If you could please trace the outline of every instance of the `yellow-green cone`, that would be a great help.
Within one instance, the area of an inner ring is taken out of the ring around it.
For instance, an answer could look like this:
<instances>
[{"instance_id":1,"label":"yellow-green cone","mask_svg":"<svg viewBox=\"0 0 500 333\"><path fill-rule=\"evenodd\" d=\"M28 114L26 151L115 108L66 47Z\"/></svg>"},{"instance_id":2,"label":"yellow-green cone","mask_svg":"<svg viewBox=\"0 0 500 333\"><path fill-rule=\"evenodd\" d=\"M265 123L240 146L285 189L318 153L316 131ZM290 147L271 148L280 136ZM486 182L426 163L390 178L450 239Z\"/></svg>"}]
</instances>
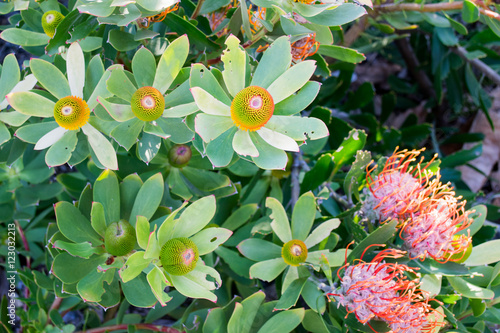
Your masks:
<instances>
[{"instance_id":1,"label":"yellow-green cone","mask_svg":"<svg viewBox=\"0 0 500 333\"><path fill-rule=\"evenodd\" d=\"M305 262L307 258L308 252L307 248L303 241L299 240L292 240L284 244L282 248L282 257L287 264L293 266L299 266L299 264Z\"/></svg>"},{"instance_id":2,"label":"yellow-green cone","mask_svg":"<svg viewBox=\"0 0 500 333\"><path fill-rule=\"evenodd\" d=\"M131 101L131 107L133 112L138 119L145 121L152 121L157 119L163 114L165 106L164 96L155 88L151 87L140 87L133 95Z\"/></svg>"},{"instance_id":3,"label":"yellow-green cone","mask_svg":"<svg viewBox=\"0 0 500 333\"><path fill-rule=\"evenodd\" d=\"M64 15L60 14L62 13L53 10L46 12L42 17L42 27L44 31L48 36L52 38L54 36L55 32L56 29L60 22L64 19Z\"/></svg>"},{"instance_id":4,"label":"yellow-green cone","mask_svg":"<svg viewBox=\"0 0 500 333\"><path fill-rule=\"evenodd\" d=\"M172 239L166 242L163 246L160 253L160 260L166 272L173 275L185 275L194 269L199 258L198 248L193 241L184 237Z\"/></svg>"},{"instance_id":5,"label":"yellow-green cone","mask_svg":"<svg viewBox=\"0 0 500 333\"><path fill-rule=\"evenodd\" d=\"M105 247L107 252L115 256L121 256L125 255L129 253L134 249L136 242L136 233L134 227L127 221L122 219L118 222L114 222L107 227L105 234Z\"/></svg>"}]
</instances>

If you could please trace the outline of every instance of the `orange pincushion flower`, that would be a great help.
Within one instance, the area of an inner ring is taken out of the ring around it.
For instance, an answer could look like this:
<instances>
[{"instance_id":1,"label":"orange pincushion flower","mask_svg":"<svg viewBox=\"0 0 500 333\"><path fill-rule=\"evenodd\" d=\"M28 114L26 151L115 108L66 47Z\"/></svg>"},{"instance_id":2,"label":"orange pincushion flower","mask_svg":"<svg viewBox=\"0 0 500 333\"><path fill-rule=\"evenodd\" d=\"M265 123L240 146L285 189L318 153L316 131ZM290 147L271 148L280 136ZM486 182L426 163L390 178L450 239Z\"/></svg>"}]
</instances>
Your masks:
<instances>
[{"instance_id":1,"label":"orange pincushion flower","mask_svg":"<svg viewBox=\"0 0 500 333\"><path fill-rule=\"evenodd\" d=\"M250 5L248 9L248 13L250 25L251 25L251 32L254 34L260 29L262 28L262 24L259 19L264 20L265 20L266 14L266 8L262 7L257 7L257 10L252 10L252 5Z\"/></svg>"},{"instance_id":2,"label":"orange pincushion flower","mask_svg":"<svg viewBox=\"0 0 500 333\"><path fill-rule=\"evenodd\" d=\"M420 258L423 261L428 255L438 262L459 261L462 259L471 243L471 237L465 234L457 235L459 231L464 230L469 227L473 220L468 217L470 212L464 212L465 201L459 202L453 195L453 191L452 193L433 201L420 212L408 220L401 229L401 236L405 242L405 246L408 250L410 259Z\"/></svg>"},{"instance_id":3,"label":"orange pincushion flower","mask_svg":"<svg viewBox=\"0 0 500 333\"><path fill-rule=\"evenodd\" d=\"M438 179L430 180L433 175L427 168L433 161L435 157L424 166L422 167L423 157L418 163L414 164L418 156L424 149L408 151L408 150L397 151L397 150L389 157L380 173L373 178L372 174L376 167L369 169L367 166L367 174L366 179L369 190L364 209L368 212L374 212L380 220L385 220L391 218L399 218L404 220L412 214L420 210L432 196L440 195L440 190L442 186Z\"/></svg>"},{"instance_id":4,"label":"orange pincushion flower","mask_svg":"<svg viewBox=\"0 0 500 333\"><path fill-rule=\"evenodd\" d=\"M319 42L315 41L316 33L312 33L307 36L298 40L291 44L292 62L297 63L302 61L306 58L313 55L317 52L319 47Z\"/></svg>"}]
</instances>

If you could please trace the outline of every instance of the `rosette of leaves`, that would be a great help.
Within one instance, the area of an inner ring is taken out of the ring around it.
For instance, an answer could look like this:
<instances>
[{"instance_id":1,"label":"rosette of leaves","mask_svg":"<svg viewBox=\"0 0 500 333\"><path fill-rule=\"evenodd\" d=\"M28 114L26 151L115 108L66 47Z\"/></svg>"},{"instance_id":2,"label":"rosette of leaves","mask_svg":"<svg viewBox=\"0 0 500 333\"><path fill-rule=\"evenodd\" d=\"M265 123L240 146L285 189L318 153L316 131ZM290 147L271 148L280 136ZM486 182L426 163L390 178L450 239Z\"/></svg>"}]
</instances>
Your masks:
<instances>
[{"instance_id":1,"label":"rosette of leaves","mask_svg":"<svg viewBox=\"0 0 500 333\"><path fill-rule=\"evenodd\" d=\"M291 67L291 48L287 37L278 38L264 53L260 62L252 76L249 58L236 37L231 34L226 41L227 48L221 57L225 67L221 74L218 70L209 71L202 65L193 65L190 78L191 92L201 112L196 115L195 129L204 142L204 151L215 167L226 167L232 160L235 151L240 157L251 160L261 169L285 169L288 160L286 151L300 151L297 141L302 142L308 139L314 140L328 136L328 129L322 121L316 118L304 118L296 115L311 103L319 89L319 82L308 82L316 67L313 61L304 61ZM215 78L222 75L223 83Z\"/></svg>"},{"instance_id":2,"label":"rosette of leaves","mask_svg":"<svg viewBox=\"0 0 500 333\"><path fill-rule=\"evenodd\" d=\"M216 227L206 227L215 214L216 206L216 198L212 195L199 199L187 207L187 202L173 212L157 224L150 224L147 219L139 217L136 224L137 240L141 249L130 256L120 271L121 280L127 284L146 274L147 281L153 293L163 307L171 298L165 291L165 287L174 287L179 293L192 298L202 298L217 302L217 296L211 291L221 286L221 279L219 273L213 268L205 264L201 257L212 252L229 238L233 232L227 229Z\"/></svg>"},{"instance_id":3,"label":"rosette of leaves","mask_svg":"<svg viewBox=\"0 0 500 333\"><path fill-rule=\"evenodd\" d=\"M0 74L0 110L3 110L7 108L9 104L5 96L10 93L28 91L34 87L37 81L33 74L29 74L21 81L21 72L16 58L14 54L10 54L5 57ZM5 124L15 127L21 126L29 117L14 110L9 112L5 111L0 112L0 144L1 144L9 140L11 136L10 132Z\"/></svg>"},{"instance_id":4,"label":"rosette of leaves","mask_svg":"<svg viewBox=\"0 0 500 333\"><path fill-rule=\"evenodd\" d=\"M173 41L167 48L161 57L157 66L153 55L147 48L141 48L134 56L132 63L133 74L120 69L113 71L107 82L107 90L115 96L107 99L99 98L99 103L106 109L108 113L98 115L103 119L114 121L116 125L109 133L121 146L128 150L138 141L138 156L147 163L156 155L161 144L161 140L172 136L172 140L177 143L189 142L193 137L192 133L180 119L173 120L165 117L177 117L176 112L182 113L186 110L196 110L196 105L190 100L189 92L179 92L175 90L171 93L174 99L185 93L188 97L188 102L177 105L170 104L168 95L166 102L163 96L167 90L174 82L186 60L189 52L189 39L184 35ZM165 109L165 105L170 105L171 108Z\"/></svg>"},{"instance_id":5,"label":"rosette of leaves","mask_svg":"<svg viewBox=\"0 0 500 333\"><path fill-rule=\"evenodd\" d=\"M77 7L79 11L97 17L99 22L104 24L108 24L121 26L125 26L134 21L143 18L156 15L175 5L180 0L136 0L126 1L106 0L97 2L90 0L80 0Z\"/></svg>"},{"instance_id":6,"label":"rosette of leaves","mask_svg":"<svg viewBox=\"0 0 500 333\"><path fill-rule=\"evenodd\" d=\"M239 251L246 257L257 262L250 267L250 277L270 282L274 280L285 270L282 286L282 294L290 287L300 282L294 282L299 279L302 284L299 289L303 287L310 275L307 267L312 267L318 271L322 261L327 262L332 257L328 249L315 250L315 246L331 235L331 231L338 227L341 222L337 219L330 219L320 224L311 232L317 214L315 197L310 191L299 197L293 211L291 225L284 208L280 202L271 196L266 199L266 207L270 209L271 227L274 234L281 241L280 245L263 239L255 238L250 238L243 241L237 246Z\"/></svg>"},{"instance_id":7,"label":"rosette of leaves","mask_svg":"<svg viewBox=\"0 0 500 333\"><path fill-rule=\"evenodd\" d=\"M217 197L223 197L236 193L236 189L228 176L218 172L210 170L212 168L208 159L202 157L198 151L191 146L186 144L178 144L172 145L167 142L165 144L168 149L168 163L170 166L168 175L166 179L171 193L176 195L185 200L189 200L193 197L201 197L212 193Z\"/></svg>"},{"instance_id":8,"label":"rosette of leaves","mask_svg":"<svg viewBox=\"0 0 500 333\"><path fill-rule=\"evenodd\" d=\"M111 71L105 71L98 55L90 61L86 69L83 51L78 43L74 43L69 47L66 57L66 76L55 65L40 59L31 59L30 68L36 78L45 91L37 90L10 93L6 96L9 103L15 110L25 115L46 118L54 118L54 120L25 125L16 131L16 136L23 141L35 144L35 150L43 150L49 148L46 155L46 162L48 166L55 166L67 163L74 165L80 163L90 154L99 167L103 168L118 169L115 150L107 138L90 123L95 121L90 115L91 111L97 106L97 97L109 95L106 89L105 82Z\"/></svg>"},{"instance_id":9,"label":"rosette of leaves","mask_svg":"<svg viewBox=\"0 0 500 333\"><path fill-rule=\"evenodd\" d=\"M157 173L143 182L137 174L128 175L120 183L114 172L106 169L98 178L91 189L89 184L82 193L77 206L65 201L56 204L55 209L58 231L49 239L49 247L54 256L52 272L62 283L62 291L73 294L78 294L83 300L96 303L107 309L120 303L120 294L122 290L129 303L139 307L151 307L156 303L156 299L148 285L145 274L140 274L132 281L121 281L118 271L129 257L134 256L135 250L119 257L106 252L105 241L106 232L112 223L122 220L128 221L137 230L136 220L142 223L160 218L169 212L166 208L160 206L164 191L163 175ZM134 249L138 248L134 238Z\"/></svg>"}]
</instances>

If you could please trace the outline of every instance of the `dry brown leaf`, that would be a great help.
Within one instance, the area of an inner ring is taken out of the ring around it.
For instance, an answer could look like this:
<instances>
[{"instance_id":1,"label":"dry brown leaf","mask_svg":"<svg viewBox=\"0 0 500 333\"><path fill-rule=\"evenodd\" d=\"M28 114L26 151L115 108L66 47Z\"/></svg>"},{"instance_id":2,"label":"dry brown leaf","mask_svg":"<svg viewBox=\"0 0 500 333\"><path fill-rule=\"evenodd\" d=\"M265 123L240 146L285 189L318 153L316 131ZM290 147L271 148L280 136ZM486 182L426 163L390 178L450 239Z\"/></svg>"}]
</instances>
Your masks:
<instances>
[{"instance_id":1,"label":"dry brown leaf","mask_svg":"<svg viewBox=\"0 0 500 333\"><path fill-rule=\"evenodd\" d=\"M470 162L469 163L488 176L499 177L498 173L492 174L493 167L500 159L500 88L496 88L491 94L493 101L489 114L496 129L494 133L484 113L480 112L476 116L469 132L478 133L483 133L485 136L481 156ZM479 191L485 184L487 177L471 168L467 166L461 166L457 168L462 172L462 179L469 187L474 192ZM464 144L463 149L469 149L473 147L475 143Z\"/></svg>"}]
</instances>

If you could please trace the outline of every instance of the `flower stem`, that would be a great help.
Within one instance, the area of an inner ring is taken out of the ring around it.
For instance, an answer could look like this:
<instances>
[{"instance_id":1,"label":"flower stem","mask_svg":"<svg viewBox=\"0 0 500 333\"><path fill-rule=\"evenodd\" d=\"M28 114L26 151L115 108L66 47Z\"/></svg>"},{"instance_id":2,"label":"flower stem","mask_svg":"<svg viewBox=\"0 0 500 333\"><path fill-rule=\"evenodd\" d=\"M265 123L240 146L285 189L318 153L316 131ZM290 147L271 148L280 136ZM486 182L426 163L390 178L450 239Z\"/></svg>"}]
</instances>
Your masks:
<instances>
[{"instance_id":1,"label":"flower stem","mask_svg":"<svg viewBox=\"0 0 500 333\"><path fill-rule=\"evenodd\" d=\"M198 0L197 6L196 7L191 17L191 19L195 19L198 16L201 9L205 0Z\"/></svg>"}]
</instances>

